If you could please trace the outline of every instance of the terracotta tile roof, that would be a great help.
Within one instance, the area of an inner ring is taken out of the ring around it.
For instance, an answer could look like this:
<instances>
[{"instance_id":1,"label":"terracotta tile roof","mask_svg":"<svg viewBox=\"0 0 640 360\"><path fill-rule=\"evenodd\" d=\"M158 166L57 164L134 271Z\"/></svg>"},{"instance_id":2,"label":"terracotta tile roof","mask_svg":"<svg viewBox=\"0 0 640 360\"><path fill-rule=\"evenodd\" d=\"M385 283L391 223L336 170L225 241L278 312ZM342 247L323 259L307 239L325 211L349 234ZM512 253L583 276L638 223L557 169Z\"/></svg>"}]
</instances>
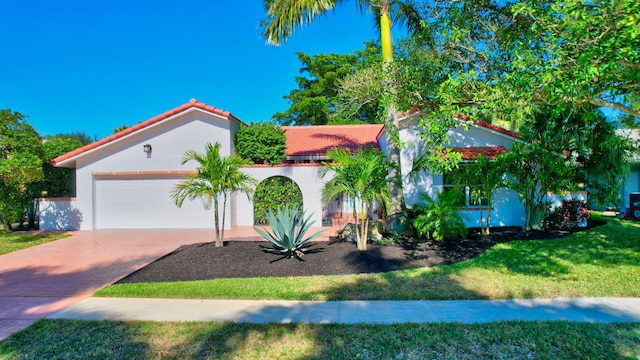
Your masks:
<instances>
[{"instance_id":1,"label":"terracotta tile roof","mask_svg":"<svg viewBox=\"0 0 640 360\"><path fill-rule=\"evenodd\" d=\"M484 121L480 120L473 121L469 116L465 115L464 116L456 112L455 117L464 121L470 121L474 124L494 131L514 138L518 138L521 136L517 133Z\"/></svg>"},{"instance_id":2,"label":"terracotta tile roof","mask_svg":"<svg viewBox=\"0 0 640 360\"><path fill-rule=\"evenodd\" d=\"M179 106L138 124L102 139L75 150L66 154L64 154L51 160L51 164L56 165L56 164L108 143L116 140L137 131L191 108L196 108L210 112L220 116L229 117L233 116L229 112L198 101L192 98L189 102Z\"/></svg>"},{"instance_id":3,"label":"terracotta tile roof","mask_svg":"<svg viewBox=\"0 0 640 360\"><path fill-rule=\"evenodd\" d=\"M453 115L458 120L471 122L472 124L509 136L515 138L519 138L520 136L517 132L511 131L487 122L480 120L472 120L470 116L461 114L457 112ZM404 112L400 112L397 114L397 118L402 119L405 124L405 127L415 125L416 123L414 119L413 123L410 119L415 115L421 112L416 106Z\"/></svg>"},{"instance_id":4,"label":"terracotta tile roof","mask_svg":"<svg viewBox=\"0 0 640 360\"><path fill-rule=\"evenodd\" d=\"M244 167L257 168L265 168L286 167L319 167L324 166L324 163L320 162L312 162L308 163L284 163L272 165L266 164L253 164L247 165Z\"/></svg>"},{"instance_id":5,"label":"terracotta tile roof","mask_svg":"<svg viewBox=\"0 0 640 360\"><path fill-rule=\"evenodd\" d=\"M475 124L489 129L509 136L515 138L519 138L520 136L518 133L511 131L495 125L480 120L474 122Z\"/></svg>"},{"instance_id":6,"label":"terracotta tile roof","mask_svg":"<svg viewBox=\"0 0 640 360\"><path fill-rule=\"evenodd\" d=\"M507 150L502 146L489 146L485 147L456 147L452 148L453 151L462 153L463 160L471 160L483 155L488 158L494 158L499 155L505 153Z\"/></svg>"},{"instance_id":7,"label":"terracotta tile roof","mask_svg":"<svg viewBox=\"0 0 640 360\"><path fill-rule=\"evenodd\" d=\"M350 149L348 150L355 151L361 148L379 147L377 139L385 126L381 124L365 124L361 125L335 125L313 126L283 126L282 128L285 132L287 150L286 151L287 156L325 156L327 151L335 147Z\"/></svg>"}]
</instances>

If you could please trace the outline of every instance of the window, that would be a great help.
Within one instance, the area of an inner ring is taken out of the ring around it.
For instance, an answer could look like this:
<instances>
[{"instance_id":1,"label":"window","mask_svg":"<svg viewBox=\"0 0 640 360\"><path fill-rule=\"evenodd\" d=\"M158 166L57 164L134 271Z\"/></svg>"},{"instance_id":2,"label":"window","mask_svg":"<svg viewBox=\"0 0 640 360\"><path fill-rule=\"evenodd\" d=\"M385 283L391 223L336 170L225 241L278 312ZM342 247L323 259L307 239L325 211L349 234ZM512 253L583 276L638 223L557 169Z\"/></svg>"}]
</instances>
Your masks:
<instances>
[{"instance_id":1,"label":"window","mask_svg":"<svg viewBox=\"0 0 640 360\"><path fill-rule=\"evenodd\" d=\"M485 207L489 206L487 197L482 194L481 185L475 185L468 182L464 175L466 172L465 165L462 165L451 172L447 173L443 175L443 191L460 191L464 195L460 198L464 201L457 205L461 207L471 208L476 207Z\"/></svg>"}]
</instances>

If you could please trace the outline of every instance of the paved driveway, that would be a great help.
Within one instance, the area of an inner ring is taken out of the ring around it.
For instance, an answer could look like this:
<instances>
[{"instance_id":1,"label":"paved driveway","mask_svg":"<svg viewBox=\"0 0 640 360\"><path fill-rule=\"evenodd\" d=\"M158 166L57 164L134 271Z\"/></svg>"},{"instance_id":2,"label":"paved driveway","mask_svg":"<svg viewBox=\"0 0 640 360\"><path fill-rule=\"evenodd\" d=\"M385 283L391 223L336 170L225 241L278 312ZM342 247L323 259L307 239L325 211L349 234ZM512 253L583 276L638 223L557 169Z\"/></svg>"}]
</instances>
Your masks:
<instances>
[{"instance_id":1,"label":"paved driveway","mask_svg":"<svg viewBox=\"0 0 640 360\"><path fill-rule=\"evenodd\" d=\"M0 341L16 331L27 327L37 320L52 314L89 297L97 290L120 279L184 244L197 243L211 241L213 234L212 230L113 230L109 231L75 231L71 237L0 256Z\"/></svg>"}]
</instances>

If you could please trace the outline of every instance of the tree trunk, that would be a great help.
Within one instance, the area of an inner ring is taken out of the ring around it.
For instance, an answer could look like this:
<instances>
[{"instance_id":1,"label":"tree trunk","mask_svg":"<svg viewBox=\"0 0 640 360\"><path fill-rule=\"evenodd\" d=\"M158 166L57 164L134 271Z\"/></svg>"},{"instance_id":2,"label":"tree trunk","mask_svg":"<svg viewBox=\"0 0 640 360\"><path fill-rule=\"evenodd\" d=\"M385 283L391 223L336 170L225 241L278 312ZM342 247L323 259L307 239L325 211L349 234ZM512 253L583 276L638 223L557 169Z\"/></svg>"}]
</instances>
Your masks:
<instances>
[{"instance_id":1,"label":"tree trunk","mask_svg":"<svg viewBox=\"0 0 640 360\"><path fill-rule=\"evenodd\" d=\"M491 191L489 195L487 197L487 215L486 230L486 234L484 235L489 235L490 233L491 216L492 204L492 192L494 191Z\"/></svg>"},{"instance_id":2,"label":"tree trunk","mask_svg":"<svg viewBox=\"0 0 640 360\"><path fill-rule=\"evenodd\" d=\"M217 239L216 247L222 247L224 243L224 232L225 228L226 210L227 196L226 192L223 196L223 204L222 219L222 223L220 231L220 236L218 240Z\"/></svg>"},{"instance_id":3,"label":"tree trunk","mask_svg":"<svg viewBox=\"0 0 640 360\"><path fill-rule=\"evenodd\" d=\"M215 235L215 244L216 248L221 246L220 239L220 235L219 216L218 199L216 198L215 197L213 207L214 205L214 219L215 225L214 223Z\"/></svg>"},{"instance_id":4,"label":"tree trunk","mask_svg":"<svg viewBox=\"0 0 640 360\"><path fill-rule=\"evenodd\" d=\"M361 210L360 233L358 237L357 235L358 245L358 250L362 250L360 251L366 250L367 242L367 235L365 223L366 223L366 210L365 203L362 199L361 202ZM357 226L356 227L356 231L358 231Z\"/></svg>"},{"instance_id":5,"label":"tree trunk","mask_svg":"<svg viewBox=\"0 0 640 360\"><path fill-rule=\"evenodd\" d=\"M397 167L389 167L388 172L389 199L387 213L387 230L393 232L403 232L406 228L404 200L402 186L402 177L400 171L400 153L399 142L400 142L396 117L397 113L395 96L396 90L390 73L390 66L385 66L393 62L393 54L391 28L390 13L390 1L383 1L380 7L380 35L383 61L387 78L385 85L388 98L385 105L387 118L385 119L387 154L388 161Z\"/></svg>"}]
</instances>

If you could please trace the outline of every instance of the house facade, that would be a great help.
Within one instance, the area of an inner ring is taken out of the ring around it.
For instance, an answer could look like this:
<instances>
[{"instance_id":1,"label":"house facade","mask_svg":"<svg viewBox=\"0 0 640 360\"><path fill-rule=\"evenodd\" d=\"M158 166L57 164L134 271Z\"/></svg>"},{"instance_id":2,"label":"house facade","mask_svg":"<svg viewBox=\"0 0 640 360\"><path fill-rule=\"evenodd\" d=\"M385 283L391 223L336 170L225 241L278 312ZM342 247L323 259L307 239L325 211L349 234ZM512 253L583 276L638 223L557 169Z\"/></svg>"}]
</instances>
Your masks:
<instances>
[{"instance_id":1,"label":"house facade","mask_svg":"<svg viewBox=\"0 0 640 360\"><path fill-rule=\"evenodd\" d=\"M514 141L518 141L516 133L501 128L484 122L472 122L459 118L459 124L456 128L449 130L448 136L451 140L445 146L462 153L462 162L473 161L474 158L483 155L488 158L493 158L509 150ZM416 124L418 115L414 114L400 120L400 137L406 145L401 152L401 165L403 177L403 190L406 204L409 208L418 201L421 193L425 193L435 200L439 193L453 186L447 179L446 174L438 174L422 171L414 177L405 176L411 171L414 158L420 152L420 148L424 146L419 136L419 128ZM502 188L496 190L493 195L493 204L474 204L470 197L470 189L466 189L466 206L459 211L465 220L465 226L470 227L480 227L482 219L486 219L487 211L491 211L491 226L521 226L524 221L524 210L517 193L509 189Z\"/></svg>"},{"instance_id":2,"label":"house facade","mask_svg":"<svg viewBox=\"0 0 640 360\"><path fill-rule=\"evenodd\" d=\"M54 166L76 168L76 197L72 199L40 199L40 230L157 229L210 229L214 227L212 210L205 210L200 200L188 201L179 209L170 197L171 190L189 174L195 171L196 162L182 163L182 155L189 150L202 151L206 143L220 142L222 156L234 153L234 135L244 123L228 112L192 99L187 103L118 133L52 160ZM287 144L287 161L275 166L253 165L242 169L260 182L274 176L282 176L292 180L301 191L305 211L319 224L339 212L350 213L348 202L327 204L322 200L321 191L325 182L330 180L331 174L322 174L322 163L327 161L326 151L334 147L344 147L354 150L365 147L386 148L383 125L348 125L344 126L318 126L284 127ZM461 123L460 127L450 130L451 146L462 152L468 160L480 153L489 155L507 151L516 139L514 134L488 124L480 123ZM501 188L494 195L495 206L491 207L493 226L514 226L522 224L524 211L514 192ZM409 207L416 202L421 191L433 196L446 187L443 175L423 173L415 178L404 177L405 199ZM251 199L243 195L233 195L227 205L225 224L226 228L254 225L253 204ZM414 127L406 126L401 130L401 140L408 144L402 151L402 171L405 176L411 168L413 157L421 142ZM462 210L469 226L479 226L478 207L472 206ZM411 115L400 122L410 123Z\"/></svg>"},{"instance_id":3,"label":"house facade","mask_svg":"<svg viewBox=\"0 0 640 360\"><path fill-rule=\"evenodd\" d=\"M631 140L635 145L636 152L631 155L629 162L629 172L623 182L621 190L621 199L620 210L627 215L640 219L640 130L634 130L626 129L624 130L619 130L618 135Z\"/></svg>"}]
</instances>

